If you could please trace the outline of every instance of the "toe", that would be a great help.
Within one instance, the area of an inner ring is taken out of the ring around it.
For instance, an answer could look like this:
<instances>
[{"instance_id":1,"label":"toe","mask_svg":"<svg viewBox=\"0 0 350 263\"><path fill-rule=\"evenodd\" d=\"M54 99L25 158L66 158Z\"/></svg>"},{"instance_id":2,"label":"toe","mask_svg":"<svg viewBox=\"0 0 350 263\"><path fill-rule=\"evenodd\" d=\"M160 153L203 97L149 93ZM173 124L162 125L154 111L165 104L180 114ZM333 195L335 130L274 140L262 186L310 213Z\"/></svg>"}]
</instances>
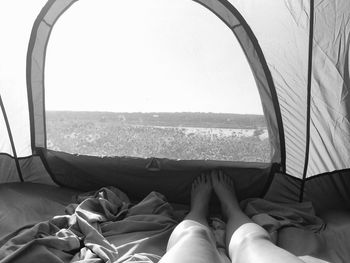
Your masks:
<instances>
[{"instance_id":1,"label":"toe","mask_svg":"<svg viewBox=\"0 0 350 263\"><path fill-rule=\"evenodd\" d=\"M229 185L230 185L230 177L222 171L220 171L220 174L223 182Z\"/></svg>"},{"instance_id":2,"label":"toe","mask_svg":"<svg viewBox=\"0 0 350 263\"><path fill-rule=\"evenodd\" d=\"M207 181L210 185L211 187L213 183L212 184L212 179L210 175L208 173L207 176Z\"/></svg>"},{"instance_id":3,"label":"toe","mask_svg":"<svg viewBox=\"0 0 350 263\"><path fill-rule=\"evenodd\" d=\"M202 173L199 178L199 183L204 183L205 181L205 175Z\"/></svg>"},{"instance_id":4,"label":"toe","mask_svg":"<svg viewBox=\"0 0 350 263\"><path fill-rule=\"evenodd\" d=\"M197 187L198 183L198 177L196 177L193 182L192 185L192 189L195 189Z\"/></svg>"},{"instance_id":5,"label":"toe","mask_svg":"<svg viewBox=\"0 0 350 263\"><path fill-rule=\"evenodd\" d=\"M218 172L218 176L219 180L221 183L224 182L224 178L225 179L223 175L221 170L219 171Z\"/></svg>"},{"instance_id":6,"label":"toe","mask_svg":"<svg viewBox=\"0 0 350 263\"><path fill-rule=\"evenodd\" d=\"M205 174L205 181L207 184L211 184L210 176L207 174Z\"/></svg>"},{"instance_id":7,"label":"toe","mask_svg":"<svg viewBox=\"0 0 350 263\"><path fill-rule=\"evenodd\" d=\"M213 171L210 171L209 174L212 179L214 179L214 178L215 175Z\"/></svg>"},{"instance_id":8,"label":"toe","mask_svg":"<svg viewBox=\"0 0 350 263\"><path fill-rule=\"evenodd\" d=\"M212 170L210 173L210 177L213 184L217 183L216 182L216 177L214 172Z\"/></svg>"},{"instance_id":9,"label":"toe","mask_svg":"<svg viewBox=\"0 0 350 263\"><path fill-rule=\"evenodd\" d=\"M219 175L216 171L214 172L213 173L213 177L212 175L213 181L214 181L216 185L220 182Z\"/></svg>"},{"instance_id":10,"label":"toe","mask_svg":"<svg viewBox=\"0 0 350 263\"><path fill-rule=\"evenodd\" d=\"M223 182L227 184L229 183L229 177L222 171L220 171L220 174Z\"/></svg>"}]
</instances>

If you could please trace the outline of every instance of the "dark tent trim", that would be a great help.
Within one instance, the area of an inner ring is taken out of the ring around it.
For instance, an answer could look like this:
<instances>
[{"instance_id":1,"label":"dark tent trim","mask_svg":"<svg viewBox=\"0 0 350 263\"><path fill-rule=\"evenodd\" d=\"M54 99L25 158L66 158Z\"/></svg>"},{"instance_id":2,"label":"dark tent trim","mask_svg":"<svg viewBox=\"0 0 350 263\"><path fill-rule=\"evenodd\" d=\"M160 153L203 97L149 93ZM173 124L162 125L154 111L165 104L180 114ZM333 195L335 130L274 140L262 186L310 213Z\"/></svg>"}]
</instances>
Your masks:
<instances>
[{"instance_id":1,"label":"dark tent trim","mask_svg":"<svg viewBox=\"0 0 350 263\"><path fill-rule=\"evenodd\" d=\"M348 173L350 173L350 168L345 168L347 169L335 170L330 172L326 172L321 174L315 175L311 177L306 178L305 181L305 182L313 180L313 179L327 176L331 176L335 174Z\"/></svg>"},{"instance_id":2,"label":"dark tent trim","mask_svg":"<svg viewBox=\"0 0 350 263\"><path fill-rule=\"evenodd\" d=\"M231 3L226 0L217 0L222 4L238 19L252 43L261 63L270 91L272 98L273 105L276 116L279 133L280 145L281 164L280 171L285 172L286 170L286 153L284 131L282 117L280 108L277 94L271 73L269 69L263 53L258 41L249 25L240 13ZM227 23L227 21L211 8L198 0L192 0L203 6L209 10L214 14L230 28L235 35L237 39L241 46L243 46L239 38L235 33L232 26ZM247 57L247 55L243 47L242 49Z\"/></svg>"},{"instance_id":3,"label":"dark tent trim","mask_svg":"<svg viewBox=\"0 0 350 263\"><path fill-rule=\"evenodd\" d=\"M32 88L32 82L31 74L32 70L31 66L32 58L35 42L37 35L37 31L40 24L42 20L45 15L50 9L55 2L55 0L52 0L47 2L40 12L33 25L28 46L26 62L26 76L27 90L28 102L29 112L30 124L31 140L32 152L35 153L36 149L36 142L35 135L36 131L35 127L34 108L34 102Z\"/></svg>"},{"instance_id":4,"label":"dark tent trim","mask_svg":"<svg viewBox=\"0 0 350 263\"><path fill-rule=\"evenodd\" d=\"M265 196L269 189L274 179L276 174L280 172L281 172L281 165L276 163L273 163L271 167L270 174L270 175L263 191L260 197L263 198Z\"/></svg>"},{"instance_id":5,"label":"dark tent trim","mask_svg":"<svg viewBox=\"0 0 350 263\"><path fill-rule=\"evenodd\" d=\"M214 169L221 169L234 178L237 188L237 193L240 199L254 197L267 198L277 192L280 197L282 193L288 199L275 202L285 202L298 201L299 192L303 180L286 173L279 173L277 164L270 165L257 162L252 168L252 163L239 163L216 161L179 161L167 159L148 158L148 159L125 157L101 157L78 155L44 149L40 149L41 156L44 166L56 184L65 187L82 191L90 191L108 185L116 185L132 196L134 200L140 200L147 192L156 191L167 193L167 197L171 202L187 204L189 197L189 189L194 178L201 173ZM319 190L318 185L322 187L330 187L334 193L341 181L346 180L347 184L350 173L350 169L339 170L310 177L305 180L305 201L316 202L318 207L322 207L322 203L317 200ZM291 181L296 189L292 195L287 191L283 192L284 187L290 188ZM160 165L162 169L150 169L149 164L155 161ZM336 202L338 197L327 201L329 203Z\"/></svg>"},{"instance_id":6,"label":"dark tent trim","mask_svg":"<svg viewBox=\"0 0 350 263\"><path fill-rule=\"evenodd\" d=\"M350 194L348 190L350 186L350 169L344 169L314 176L304 181L302 179L283 173L276 173L275 177L268 191L264 197L267 200L279 203L293 203L299 201L299 193L294 190L300 190L302 182L304 182L304 198L303 202L311 202L313 205L317 214L321 214L326 211L339 209L341 210L350 208L349 199L350 201Z\"/></svg>"},{"instance_id":7,"label":"dark tent trim","mask_svg":"<svg viewBox=\"0 0 350 263\"><path fill-rule=\"evenodd\" d=\"M286 171L286 156L285 141L283 123L279 102L272 76L263 53L258 41L252 30L246 21L236 8L226 0L218 0L221 2L239 19L249 37L252 42L257 53L259 57L260 62L262 65L265 75L267 81L269 86L273 104L274 110L276 115L277 123L279 131L280 146L281 162L281 171L284 172Z\"/></svg>"},{"instance_id":8,"label":"dark tent trim","mask_svg":"<svg viewBox=\"0 0 350 263\"><path fill-rule=\"evenodd\" d=\"M21 182L25 182L24 181L22 173L17 156L16 150L12 134L6 111L3 102L1 95L0 96L0 105L4 119L6 126L10 142L13 154L13 158L15 162L19 178Z\"/></svg>"},{"instance_id":9,"label":"dark tent trim","mask_svg":"<svg viewBox=\"0 0 350 263\"><path fill-rule=\"evenodd\" d=\"M43 55L43 68L45 69L46 62L47 48L49 41L51 35L52 29L56 22L64 12L70 8L75 2L76 1L74 1L64 8L60 14L56 17L51 25L48 23L47 23L45 19L42 19L42 23L43 21L49 28L50 26L50 31L47 37L45 44ZM43 111L43 123L44 135L43 133L44 138L44 142L45 149L47 146L47 136L46 117L46 109L45 104L46 106L45 99L46 99L45 94L45 70L42 71L43 89L43 103L42 107ZM39 151L39 155L41 158L41 155ZM53 180L55 179L53 178L52 178ZM46 10L46 12L45 15L47 12Z\"/></svg>"},{"instance_id":10,"label":"dark tent trim","mask_svg":"<svg viewBox=\"0 0 350 263\"><path fill-rule=\"evenodd\" d=\"M21 160L25 160L33 157L37 157L40 155L36 154L32 154L34 155L30 155L21 157L16 157L16 159ZM10 158L15 159L15 157L9 154L5 153L0 153L0 157L3 156L9 157Z\"/></svg>"},{"instance_id":11,"label":"dark tent trim","mask_svg":"<svg viewBox=\"0 0 350 263\"><path fill-rule=\"evenodd\" d=\"M102 157L72 154L50 150L42 148L38 148L38 152L46 170L49 174L54 182L58 185L82 191L90 191L108 185L116 185L136 200L142 199L145 195L152 191L157 191L166 193L169 200L173 202L186 203L190 200L189 196L190 192L190 187L194 178L204 172L207 172L213 169L220 169L231 176L238 175L237 187L238 194L241 198L256 197L262 197L270 186L274 173L274 167L279 167L279 163L274 166L269 163L256 163L223 161L201 160L174 160L162 158L154 158L114 157ZM157 162L157 170L151 165Z\"/></svg>"},{"instance_id":12,"label":"dark tent trim","mask_svg":"<svg viewBox=\"0 0 350 263\"><path fill-rule=\"evenodd\" d=\"M279 172L277 173L284 174L282 175L290 178L294 180L296 180L302 182L304 181L305 183L309 181L311 181L315 179L330 176L332 176L336 174L349 173L350 173L350 168L345 168L347 169L336 170L329 172L327 172L311 176L312 177L305 178L305 180L302 179L294 176L287 173L283 173Z\"/></svg>"},{"instance_id":13,"label":"dark tent trim","mask_svg":"<svg viewBox=\"0 0 350 263\"><path fill-rule=\"evenodd\" d=\"M51 170L50 166L49 166L47 161L46 160L44 155L43 150L42 148L37 148L36 150L38 155L44 166L47 172L53 181L59 186L68 188L77 189L70 186L61 182L58 180L57 179L55 175Z\"/></svg>"},{"instance_id":14,"label":"dark tent trim","mask_svg":"<svg viewBox=\"0 0 350 263\"><path fill-rule=\"evenodd\" d=\"M313 45L314 23L314 0L310 0L310 13L309 38L309 42L308 65L308 72L307 95L307 102L306 131L306 140L305 159L304 168L301 187L300 191L299 200L301 202L303 201L305 182L307 174L309 158L310 138L310 129L311 107L311 89L312 75L313 49Z\"/></svg>"},{"instance_id":15,"label":"dark tent trim","mask_svg":"<svg viewBox=\"0 0 350 263\"><path fill-rule=\"evenodd\" d=\"M52 25L51 25L44 19L47 14L50 10L53 5L58 1L56 0L49 0L43 8L37 17L33 25L27 52L26 70L27 86L28 100L30 120L31 139L32 150L34 154L38 145L36 139L36 130L37 124L34 117L36 112L34 102L32 82L32 61L33 51L35 47L38 30L41 23L42 22L50 28L48 35L43 40L45 41L43 53L43 69L41 73L42 75L42 87L41 94L43 103L42 108L43 123L43 127L40 127L40 130L43 130L43 138L41 143L46 147L47 142L46 135L46 121L45 98L45 68L47 48L53 26L63 13L73 5L77 0L74 0L64 7L61 11L53 20Z\"/></svg>"}]
</instances>

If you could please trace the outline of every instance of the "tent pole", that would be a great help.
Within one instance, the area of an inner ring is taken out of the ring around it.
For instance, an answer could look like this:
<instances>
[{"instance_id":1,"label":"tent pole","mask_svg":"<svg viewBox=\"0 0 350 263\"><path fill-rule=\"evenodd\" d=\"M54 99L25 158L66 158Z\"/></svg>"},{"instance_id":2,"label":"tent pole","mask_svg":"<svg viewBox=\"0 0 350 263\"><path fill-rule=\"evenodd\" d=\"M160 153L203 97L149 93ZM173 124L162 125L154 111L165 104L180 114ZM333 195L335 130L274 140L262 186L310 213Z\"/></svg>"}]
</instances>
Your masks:
<instances>
[{"instance_id":1,"label":"tent pole","mask_svg":"<svg viewBox=\"0 0 350 263\"><path fill-rule=\"evenodd\" d=\"M19 162L16 151L10 126L7 116L6 112L1 95L0 96L0 105L3 115L7 130L10 142L12 149L13 155L17 170L19 178L21 182L24 182Z\"/></svg>"},{"instance_id":2,"label":"tent pole","mask_svg":"<svg viewBox=\"0 0 350 263\"><path fill-rule=\"evenodd\" d=\"M301 184L299 199L299 203L303 201L305 184L307 174L309 159L310 137L310 129L311 107L311 95L312 69L313 49L313 45L314 23L314 0L310 0L310 14L309 37L309 43L308 66L308 72L307 95L307 104L306 127L306 141L305 158L303 176Z\"/></svg>"}]
</instances>

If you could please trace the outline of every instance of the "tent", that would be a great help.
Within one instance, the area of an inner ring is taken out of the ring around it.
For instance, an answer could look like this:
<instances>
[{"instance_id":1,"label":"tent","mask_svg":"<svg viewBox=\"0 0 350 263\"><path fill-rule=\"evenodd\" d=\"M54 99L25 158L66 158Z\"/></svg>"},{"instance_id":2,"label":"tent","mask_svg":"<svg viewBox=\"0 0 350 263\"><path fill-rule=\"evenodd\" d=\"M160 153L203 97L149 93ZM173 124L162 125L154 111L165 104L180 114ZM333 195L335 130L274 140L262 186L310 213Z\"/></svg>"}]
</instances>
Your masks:
<instances>
[{"instance_id":1,"label":"tent","mask_svg":"<svg viewBox=\"0 0 350 263\"><path fill-rule=\"evenodd\" d=\"M349 9L346 1L327 2L283 1L232 1L232 3L211 1L198 1L198 3L211 11L229 27L237 38L247 58L259 90L267 123L272 151L270 166L274 168L268 173L285 181L291 180L301 186L293 193L296 199L302 199L317 190L323 193L333 191L345 194L347 188L337 189L347 181L346 173L350 165L348 138L349 139L348 97L349 77L349 29L347 23ZM88 157L80 157L46 150L45 101L44 79L45 75L45 57L50 34L57 20L76 1L48 1L36 19L31 32L26 61L26 89L23 85L15 91L6 83L2 84L1 104L2 108L1 143L1 182L11 182L20 181L52 183L51 179L60 184L74 187L73 176L86 176L82 170L74 174L72 170L64 172L63 160L72 163L78 162L82 169L91 163ZM247 164L218 164L207 162L158 160L164 163L159 174L165 173L166 177L172 177L172 172L210 166L222 166L251 168L258 171L261 167ZM107 159L92 158L97 162L104 162L122 173L124 165L147 172L144 167L150 161L145 159L129 160L125 158ZM268 174L265 179L256 179L270 184L271 179ZM251 192L259 193L259 188ZM156 172L149 176L158 176ZM116 167L112 165L121 162Z\"/></svg>"},{"instance_id":2,"label":"tent","mask_svg":"<svg viewBox=\"0 0 350 263\"><path fill-rule=\"evenodd\" d=\"M68 153L47 149L47 116L45 108L45 65L50 37L56 23L68 10L76 5L76 0L49 0L40 11L31 29L30 40L26 44L26 60L22 57L26 73L20 72L21 84L15 87L10 83L0 82L1 123L0 128L0 183L27 182L53 185L86 191L109 185L116 185L137 200L153 190L165 193L171 202L187 203L189 196L189 191L192 179L202 171L218 168L223 169L235 179L239 198L260 197L279 202L312 201L318 213L336 209L345 210L349 208L350 164L350 72L349 68L350 32L350 2L346 0L265 0L194 0L196 5L209 11L230 30L237 39L245 55L253 74L260 97L268 131L271 151L270 163L204 160L175 160L155 157L143 158L120 156L99 157Z\"/></svg>"}]
</instances>

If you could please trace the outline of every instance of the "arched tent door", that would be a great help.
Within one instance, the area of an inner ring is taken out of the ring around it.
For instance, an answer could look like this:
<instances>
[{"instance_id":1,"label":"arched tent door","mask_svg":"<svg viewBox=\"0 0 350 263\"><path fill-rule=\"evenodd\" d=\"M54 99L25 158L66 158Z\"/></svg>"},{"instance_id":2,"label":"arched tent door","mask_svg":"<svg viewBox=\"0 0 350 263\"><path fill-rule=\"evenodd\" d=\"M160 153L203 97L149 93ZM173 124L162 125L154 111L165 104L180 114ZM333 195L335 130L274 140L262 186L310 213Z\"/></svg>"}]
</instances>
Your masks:
<instances>
[{"instance_id":1,"label":"arched tent door","mask_svg":"<svg viewBox=\"0 0 350 263\"><path fill-rule=\"evenodd\" d=\"M272 79L260 48L257 41L249 27L237 10L225 1L195 1L211 11L231 29L239 41L247 57L256 81L262 102L264 112L267 123L272 153L271 162L279 164L284 168L284 147L283 130L279 108L275 91ZM75 1L49 1L43 9L35 22L32 33L28 52L27 63L27 81L29 98L31 115L32 146L34 153L37 148L46 148L45 102L44 77L46 49L52 28L57 20Z\"/></svg>"}]
</instances>

